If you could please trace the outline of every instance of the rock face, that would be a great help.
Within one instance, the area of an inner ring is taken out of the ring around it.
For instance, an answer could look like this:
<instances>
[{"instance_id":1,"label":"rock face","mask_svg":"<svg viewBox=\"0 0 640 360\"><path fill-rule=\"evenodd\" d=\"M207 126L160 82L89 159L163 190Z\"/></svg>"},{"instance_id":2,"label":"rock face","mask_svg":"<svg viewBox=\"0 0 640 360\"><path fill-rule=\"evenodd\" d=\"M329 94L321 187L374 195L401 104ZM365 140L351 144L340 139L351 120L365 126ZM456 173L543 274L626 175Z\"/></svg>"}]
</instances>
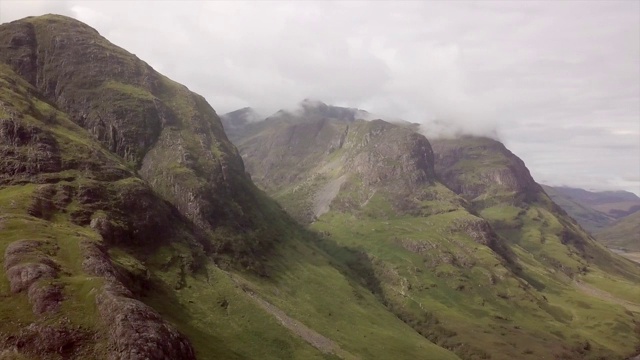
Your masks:
<instances>
[{"instance_id":1,"label":"rock face","mask_svg":"<svg viewBox=\"0 0 640 360\"><path fill-rule=\"evenodd\" d=\"M433 154L430 144L425 137L381 120L375 120L370 122L357 124L354 130L359 137L346 135L345 147L352 147L353 156L347 161L347 168L361 175L368 184L382 183L388 185L394 183L407 190L412 190L421 185L430 183L435 177ZM367 128L364 134L357 134L362 131L361 127Z\"/></svg>"},{"instance_id":2,"label":"rock face","mask_svg":"<svg viewBox=\"0 0 640 360\"><path fill-rule=\"evenodd\" d=\"M21 240L10 244L5 255L4 268L12 294L27 294L35 315L60 316L61 305L78 300L72 295L79 285L94 286L94 277L106 283L86 297L95 296L100 325L80 331L78 341L74 340L74 325L51 328L37 321L20 328L25 338L34 339L52 335L52 344L74 347L73 356L79 358L107 356L114 359L194 359L195 353L188 340L157 312L142 302L129 281L134 275L122 276L105 251L86 246L84 273L73 263L76 244L68 240L90 230L109 249L144 249L147 254L176 243L200 256L225 256L228 262L256 269L261 258L279 237L278 232L268 228L268 218L282 215L266 209L257 199L260 195L246 175L243 163L236 149L227 139L218 116L202 97L163 76L133 55L113 45L87 25L63 16L47 15L0 25L0 191L15 195L9 205L13 216L26 216L22 232L29 233L28 226L50 226L46 240ZM13 337L5 339L0 329L0 351L12 348L21 353L52 356L50 346L43 342L42 347L21 347ZM68 333L71 341L63 344L54 340ZM109 351L101 350L103 336L108 337ZM198 265L190 265L188 271L195 271Z\"/></svg>"},{"instance_id":3,"label":"rock face","mask_svg":"<svg viewBox=\"0 0 640 360\"><path fill-rule=\"evenodd\" d=\"M467 137L456 139L437 139L432 141L437 174L449 188L471 200L488 193L497 194L501 192L506 193L510 196L514 194L524 199L533 200L542 189L532 178L529 171L521 160L507 149L500 142L487 138Z\"/></svg>"},{"instance_id":4,"label":"rock face","mask_svg":"<svg viewBox=\"0 0 640 360\"><path fill-rule=\"evenodd\" d=\"M160 194L197 225L211 231L221 226L228 226L237 230L255 222L247 214L259 212L250 202L236 201L236 193L250 194L254 191L246 177L243 164L234 146L228 141L219 118L202 97L159 74L143 61L110 43L87 25L63 16L48 15L43 17L21 20L0 26L0 59L42 93L44 97L66 113L72 121L85 129L107 149L123 158ZM45 171L59 171L60 167L55 141L29 127L21 127L5 120L0 126L0 136L11 144L11 152L2 157L3 167L11 174L20 172L28 175L33 166ZM38 152L29 150L30 140L37 136Z\"/></svg>"},{"instance_id":5,"label":"rock face","mask_svg":"<svg viewBox=\"0 0 640 360\"><path fill-rule=\"evenodd\" d=\"M19 178L25 178L40 173L51 173L60 171L62 167L58 146L56 141L52 135L35 127L26 126L11 119L0 119L0 159L0 181L6 182L15 181Z\"/></svg>"},{"instance_id":6,"label":"rock face","mask_svg":"<svg viewBox=\"0 0 640 360\"><path fill-rule=\"evenodd\" d=\"M54 141L38 141L39 150L37 159L18 158L15 162L10 157L2 160L9 172L24 172L27 177L32 170L23 166L39 167L41 172L83 167L92 169L94 176L106 177L98 180L116 180L130 176L132 168L148 183L153 191L168 201L184 216L205 232L248 233L236 239L233 247L222 244L203 245L218 252L249 253L262 254L278 239L268 228L268 218L272 216L259 205L257 191L246 174L243 163L235 147L228 141L219 118L209 104L200 96L161 75L135 56L110 43L87 25L63 16L48 15L13 22L0 27L0 59L43 94L43 100L56 105L64 113L50 112L54 120L65 117L86 130L109 151L118 155L128 163L129 169L111 169L109 173L100 163L111 162L98 152L89 153L85 164L57 160ZM134 210L111 219L112 227L103 222L98 229L108 238L131 238L130 233L148 233L132 227L142 224L156 234L163 231L166 218L147 215L151 206L167 209L145 194L141 187L127 187L136 189L135 193L120 193L117 208ZM35 130L29 128L19 129L7 122L1 134L25 147L24 154L33 154L27 143ZM92 209L76 212L78 223L88 226L94 205ZM11 146L11 157L20 157L19 146ZM131 222L131 216L138 218Z\"/></svg>"},{"instance_id":7,"label":"rock face","mask_svg":"<svg viewBox=\"0 0 640 360\"><path fill-rule=\"evenodd\" d=\"M343 198L338 206L359 208L377 191L406 195L432 183L435 177L431 146L425 137L410 130L381 120L365 121L356 117L367 113L360 110L330 106L322 103L305 101L300 105L300 109L293 112L281 111L259 123L248 124L242 129L236 131L237 143L245 162L247 170L257 184L272 193L296 186L295 192L306 191L314 192L308 199L313 199L300 218L308 221L327 211L334 199L339 196L341 188L354 194L350 199Z\"/></svg>"},{"instance_id":8,"label":"rock face","mask_svg":"<svg viewBox=\"0 0 640 360\"><path fill-rule=\"evenodd\" d=\"M124 285L118 272L112 264L106 252L95 244L85 241L82 246L84 256L83 267L87 273L103 278L106 282L101 291L96 297L96 303L101 317L109 329L109 337L115 351L110 352L109 358L114 360L137 359L195 359L195 353L188 340L163 319L156 311L135 298L130 290Z\"/></svg>"},{"instance_id":9,"label":"rock face","mask_svg":"<svg viewBox=\"0 0 640 360\"><path fill-rule=\"evenodd\" d=\"M21 240L12 243L5 249L4 264L4 268L10 283L10 288L12 292L16 293L28 291L28 300L32 305L34 314L41 314L47 312L56 312L59 308L60 304L63 299L62 290L62 286L50 283L50 280L57 278L61 267L45 253L42 248L48 247L50 252L56 250L44 241L28 240Z\"/></svg>"},{"instance_id":10,"label":"rock face","mask_svg":"<svg viewBox=\"0 0 640 360\"><path fill-rule=\"evenodd\" d=\"M249 107L247 107L222 115L220 118L226 133L229 138L232 139L238 137L244 128L250 124L260 121L264 119L253 109Z\"/></svg>"}]
</instances>

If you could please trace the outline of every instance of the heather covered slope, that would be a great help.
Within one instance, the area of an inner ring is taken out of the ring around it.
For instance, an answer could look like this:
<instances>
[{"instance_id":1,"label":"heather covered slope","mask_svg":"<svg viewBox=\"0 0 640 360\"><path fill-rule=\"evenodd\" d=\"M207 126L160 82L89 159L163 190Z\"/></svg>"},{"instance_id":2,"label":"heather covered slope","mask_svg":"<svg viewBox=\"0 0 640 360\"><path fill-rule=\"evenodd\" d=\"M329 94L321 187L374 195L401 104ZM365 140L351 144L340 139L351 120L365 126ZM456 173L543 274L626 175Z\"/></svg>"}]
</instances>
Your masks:
<instances>
[{"instance_id":1,"label":"heather covered slope","mask_svg":"<svg viewBox=\"0 0 640 360\"><path fill-rule=\"evenodd\" d=\"M455 352L462 358L598 358L622 358L635 352L638 336L635 320L640 309L638 304L640 272L637 266L608 252L597 244L548 199L520 160L498 143L490 139L472 138L433 142L433 146L422 136L409 129L379 120L359 121L352 110L321 104L315 108L303 105L299 112L281 112L260 123L248 126L245 133L237 128L235 141L255 182L272 195L297 219L324 235L319 245L358 274L383 304L425 337Z\"/></svg>"},{"instance_id":2,"label":"heather covered slope","mask_svg":"<svg viewBox=\"0 0 640 360\"><path fill-rule=\"evenodd\" d=\"M318 237L305 231L251 183L234 146L227 140L218 117L204 99L159 74L131 54L109 43L90 27L66 17L50 15L0 25L0 168L0 249L2 267L0 271L0 358L53 359L120 359L261 358L265 359L402 358L457 359L454 355L423 338L380 304L351 270L335 261L315 244Z\"/></svg>"}]
</instances>

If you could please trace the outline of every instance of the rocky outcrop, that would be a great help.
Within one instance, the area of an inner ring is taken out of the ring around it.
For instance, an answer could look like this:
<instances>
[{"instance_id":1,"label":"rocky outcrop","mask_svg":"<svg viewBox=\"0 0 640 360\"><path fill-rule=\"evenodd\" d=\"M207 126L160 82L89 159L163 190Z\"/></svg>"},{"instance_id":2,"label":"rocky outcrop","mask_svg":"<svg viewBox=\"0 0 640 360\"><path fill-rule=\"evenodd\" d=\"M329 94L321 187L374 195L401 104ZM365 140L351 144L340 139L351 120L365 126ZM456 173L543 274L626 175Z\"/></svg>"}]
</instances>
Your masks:
<instances>
[{"instance_id":1,"label":"rocky outcrop","mask_svg":"<svg viewBox=\"0 0 640 360\"><path fill-rule=\"evenodd\" d=\"M14 182L25 179L40 173L51 173L61 171L62 165L57 141L51 134L34 126L30 126L9 118L0 119L0 184Z\"/></svg>"},{"instance_id":2,"label":"rocky outcrop","mask_svg":"<svg viewBox=\"0 0 640 360\"><path fill-rule=\"evenodd\" d=\"M63 318L53 324L37 323L33 323L23 328L18 332L0 341L0 358L7 359L19 359L24 358L23 354L27 354L34 358L41 359L50 359L54 358L71 359L85 359L89 356L96 356L83 347L97 335L91 331L81 327L73 325L67 318Z\"/></svg>"},{"instance_id":3,"label":"rocky outcrop","mask_svg":"<svg viewBox=\"0 0 640 360\"><path fill-rule=\"evenodd\" d=\"M477 217L469 217L462 219L458 219L453 222L452 230L458 230L465 233L476 242L490 248L504 260L508 263L515 264L516 260L515 254L513 252L499 237L495 232L487 220Z\"/></svg>"},{"instance_id":4,"label":"rocky outcrop","mask_svg":"<svg viewBox=\"0 0 640 360\"><path fill-rule=\"evenodd\" d=\"M276 193L284 189L294 188L293 192L311 192L309 214L319 215L327 211L340 191L357 194L349 199L343 198L337 206L349 208L360 208L376 192L395 194L396 200L405 199L407 194L415 193L434 182L435 176L431 146L425 137L406 128L380 120L368 121L355 119L355 110L335 107L312 107L308 105L298 112L277 114L257 125L267 130L238 140L238 145L253 180L268 192ZM398 208L404 208L409 205L394 200ZM331 202L319 201L329 198ZM325 193L328 188L334 190ZM333 188L338 183L339 188Z\"/></svg>"},{"instance_id":5,"label":"rocky outcrop","mask_svg":"<svg viewBox=\"0 0 640 360\"><path fill-rule=\"evenodd\" d=\"M533 201L542 190L540 186L535 182L525 164L499 142L488 138L472 137L463 137L456 139L436 139L431 141L433 147L436 172L442 181L452 190L468 199L474 199L487 194L494 196L501 192L519 196L526 201Z\"/></svg>"},{"instance_id":6,"label":"rocky outcrop","mask_svg":"<svg viewBox=\"0 0 640 360\"><path fill-rule=\"evenodd\" d=\"M109 354L109 358L114 360L145 359L171 359L182 360L195 359L195 352L186 337L181 334L161 317L155 310L134 298L133 294L122 282L123 277L111 262L107 253L96 244L88 241L81 244L84 256L83 267L87 273L105 279L105 284L96 297L96 303L101 318L107 327L112 348Z\"/></svg>"},{"instance_id":7,"label":"rocky outcrop","mask_svg":"<svg viewBox=\"0 0 640 360\"><path fill-rule=\"evenodd\" d=\"M412 191L418 187L432 182L435 177L433 154L429 141L423 136L407 129L379 120L375 120L370 122L360 121L354 124L344 143L344 147L347 151L346 169L359 175L366 185L382 185L386 187L392 187L396 190Z\"/></svg>"},{"instance_id":8,"label":"rocky outcrop","mask_svg":"<svg viewBox=\"0 0 640 360\"><path fill-rule=\"evenodd\" d=\"M140 61L132 61L132 55L110 44L93 29L83 23L61 16L49 15L34 21L22 20L0 27L0 45L3 49L0 58L62 109L70 114L75 121L87 129L111 150L133 162L139 161L145 150L153 143L159 132L161 119L167 112L159 102L154 101L153 96L135 88L139 84L157 88L161 78L146 64ZM136 107L117 106L122 102L135 103ZM93 101L98 97L102 101Z\"/></svg>"},{"instance_id":9,"label":"rocky outcrop","mask_svg":"<svg viewBox=\"0 0 640 360\"><path fill-rule=\"evenodd\" d=\"M29 301L32 305L34 314L40 314L46 312L56 312L59 308L60 304L63 299L62 286L51 282L58 277L60 266L48 256L47 252L56 252L56 247L43 241L31 240L20 240L10 244L5 250L4 261L4 268L10 284L10 288L13 293L27 292Z\"/></svg>"}]
</instances>

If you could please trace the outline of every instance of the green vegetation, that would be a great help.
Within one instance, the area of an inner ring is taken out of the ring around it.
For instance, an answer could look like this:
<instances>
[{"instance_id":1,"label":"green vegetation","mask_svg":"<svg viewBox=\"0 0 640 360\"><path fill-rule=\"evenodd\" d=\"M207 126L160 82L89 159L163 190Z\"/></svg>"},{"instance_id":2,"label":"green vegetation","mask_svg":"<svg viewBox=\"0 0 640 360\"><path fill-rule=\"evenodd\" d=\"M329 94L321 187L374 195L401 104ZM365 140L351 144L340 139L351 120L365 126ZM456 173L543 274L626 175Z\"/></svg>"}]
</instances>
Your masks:
<instances>
[{"instance_id":1,"label":"green vegetation","mask_svg":"<svg viewBox=\"0 0 640 360\"><path fill-rule=\"evenodd\" d=\"M520 245L515 247L522 269L514 274L505 267L504 261L489 249L476 243L464 233L451 230L450 223L468 216L461 211L424 218L381 219L362 217L355 218L342 214L325 214L312 228L329 235L325 242L333 242L346 249L332 255L342 259L364 278L363 282L374 291L378 288L378 296L393 312L430 340L455 352L462 358L479 358L506 359L511 357L536 359L545 354L571 353L566 344L583 342L588 339L591 343L590 356L614 358L633 352L637 339L631 330L635 325L622 306L589 297L571 285L571 281L529 255ZM609 283L618 285L619 289L609 289L615 298L625 299L636 306L631 294L623 292L634 288L632 283L618 277L609 277ZM556 255L549 263L561 262L580 264L574 258ZM557 252L559 248L549 248L545 256ZM532 238L521 242L527 246ZM583 281L591 281L591 274ZM478 344L491 343L489 347ZM421 314L428 316L421 321Z\"/></svg>"},{"instance_id":2,"label":"green vegetation","mask_svg":"<svg viewBox=\"0 0 640 360\"><path fill-rule=\"evenodd\" d=\"M597 239L607 246L625 250L636 251L640 251L640 211L638 211L621 219L612 224L595 235Z\"/></svg>"},{"instance_id":3,"label":"green vegetation","mask_svg":"<svg viewBox=\"0 0 640 360\"><path fill-rule=\"evenodd\" d=\"M636 351L640 270L633 264L607 252L552 204L529 177L524 165L499 143L473 138L441 143L434 159L429 141L409 128L378 121L355 120L352 110L323 105L299 115L283 113L252 128L239 147L255 180L282 203L282 207L257 188L247 176L241 156L226 137L216 113L202 97L159 74L131 54L111 44L86 25L62 16L46 15L0 26L0 63L0 79L0 252L3 264L0 275L0 357L98 359L141 351L146 357L192 359L191 348L200 359L457 359L622 358ZM284 212L310 225L305 229Z\"/></svg>"},{"instance_id":4,"label":"green vegetation","mask_svg":"<svg viewBox=\"0 0 640 360\"><path fill-rule=\"evenodd\" d=\"M315 243L392 313L425 338L454 352L463 359L537 359L542 357L573 358L621 358L635 351L639 336L633 331L639 305L635 299L640 272L629 263L608 253L555 207L531 178L523 164L501 144L489 139L472 137L434 142L435 169L447 186L428 178L414 186L404 178L419 173L405 160L394 156L411 152L410 140L388 123L350 122L344 141L338 131L322 142L304 142L306 149L297 149L295 141L275 143L293 128L304 138L343 123L342 119L316 119L311 111L294 122L275 118L266 121L260 130L250 126L245 139L241 128L233 129L239 148L254 179L279 201L285 209L324 237ZM318 217L308 215L327 185L340 177L346 177L335 197L330 199L330 211ZM382 153L387 142L397 146L371 168L362 159ZM330 152L324 152L328 144L343 144ZM597 281L605 273L608 285ZM285 299L296 298L293 291ZM295 158L295 163L280 159ZM275 295L281 303L288 302Z\"/></svg>"},{"instance_id":5,"label":"green vegetation","mask_svg":"<svg viewBox=\"0 0 640 360\"><path fill-rule=\"evenodd\" d=\"M548 186L543 186L545 191L553 201L565 211L574 219L586 230L593 234L594 234L610 225L614 220L611 216L606 214L586 205L582 204L566 194L563 193L560 189Z\"/></svg>"}]
</instances>

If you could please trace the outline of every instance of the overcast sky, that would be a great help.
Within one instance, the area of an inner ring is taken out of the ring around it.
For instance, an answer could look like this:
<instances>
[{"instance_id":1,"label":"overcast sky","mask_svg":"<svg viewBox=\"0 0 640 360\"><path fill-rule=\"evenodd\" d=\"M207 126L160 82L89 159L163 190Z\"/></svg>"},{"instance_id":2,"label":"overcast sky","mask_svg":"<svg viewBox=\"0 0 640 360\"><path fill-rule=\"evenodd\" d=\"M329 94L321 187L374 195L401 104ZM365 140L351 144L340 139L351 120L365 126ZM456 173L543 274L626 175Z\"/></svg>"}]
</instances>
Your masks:
<instances>
[{"instance_id":1,"label":"overcast sky","mask_svg":"<svg viewBox=\"0 0 640 360\"><path fill-rule=\"evenodd\" d=\"M159 71L206 97L219 115L248 105L267 115L283 108L292 108L304 98L318 99L330 104L361 108L384 117L420 122L428 134L443 130L433 125L438 118L450 124L446 131L461 129L472 134L497 134L507 147L523 159L538 182L599 190L624 189L640 194L640 1L525 1L335 2L223 2L219 1L173 2L26 1L0 0L0 23L43 13L67 14L89 24L109 40L137 55Z\"/></svg>"}]
</instances>

